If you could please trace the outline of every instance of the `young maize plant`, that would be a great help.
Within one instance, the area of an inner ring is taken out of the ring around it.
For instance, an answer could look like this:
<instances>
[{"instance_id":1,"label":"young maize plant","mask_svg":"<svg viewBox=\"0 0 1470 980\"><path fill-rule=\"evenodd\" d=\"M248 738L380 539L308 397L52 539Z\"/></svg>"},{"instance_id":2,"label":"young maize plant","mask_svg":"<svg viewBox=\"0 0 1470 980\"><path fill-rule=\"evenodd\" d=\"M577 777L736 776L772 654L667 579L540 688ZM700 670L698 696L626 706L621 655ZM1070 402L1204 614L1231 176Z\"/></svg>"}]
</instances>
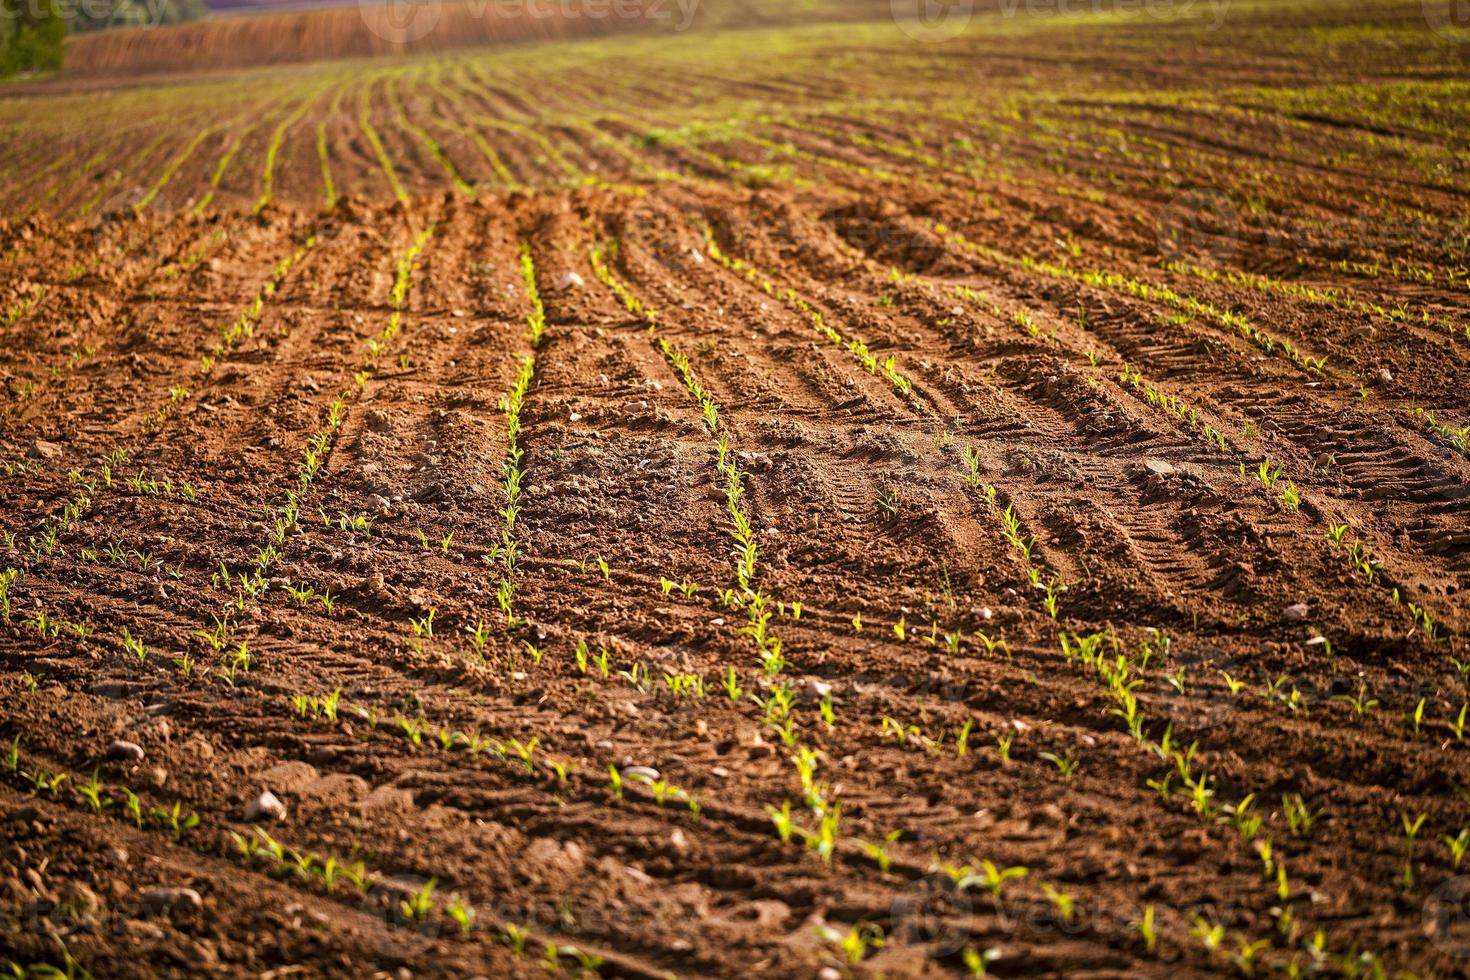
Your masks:
<instances>
[{"instance_id":1,"label":"young maize plant","mask_svg":"<svg viewBox=\"0 0 1470 980\"><path fill-rule=\"evenodd\" d=\"M1245 318L1164 286L1155 286L1127 276L1099 271L1087 273L1079 272L1071 267L1029 257L1017 258L967 238L961 233L937 222L932 226L935 233L968 251L1001 265L1044 274L1048 276L1114 292L1123 293L1151 302L1162 302L1191 316L1209 320L1235 331L1268 354L1275 354L1278 348L1292 364L1313 375L1325 375L1326 355L1314 358L1301 352L1287 340L1276 337L1258 328Z\"/></svg>"},{"instance_id":2,"label":"young maize plant","mask_svg":"<svg viewBox=\"0 0 1470 980\"><path fill-rule=\"evenodd\" d=\"M371 91L374 80L370 79L359 88L358 111L358 124L368 141L393 194L400 203L407 204L410 199L399 178L393 163L384 146L378 132L371 122Z\"/></svg>"},{"instance_id":3,"label":"young maize plant","mask_svg":"<svg viewBox=\"0 0 1470 980\"><path fill-rule=\"evenodd\" d=\"M216 585L234 593L213 631L196 631L196 636L211 638L211 645L218 649L227 644L239 618L267 592L270 568L281 556L289 537L300 530L303 501L324 471L351 407L371 376L372 368L399 333L418 258L436 228L432 223L418 233L396 263L396 271L389 298L392 309L389 320L378 337L369 341L367 355L354 375L352 386L342 392L326 411L321 427L309 436L297 466L295 486L284 493L282 501L266 509L271 526L268 543L259 549L247 571L232 572L221 562ZM237 672L249 670L251 658L237 654L217 675L233 685Z\"/></svg>"},{"instance_id":4,"label":"young maize plant","mask_svg":"<svg viewBox=\"0 0 1470 980\"><path fill-rule=\"evenodd\" d=\"M0 574L0 618L6 622L10 622L12 611L12 599L11 590L21 577L23 573L18 569L7 567Z\"/></svg>"},{"instance_id":5,"label":"young maize plant","mask_svg":"<svg viewBox=\"0 0 1470 980\"><path fill-rule=\"evenodd\" d=\"M856 358L870 374L881 374L901 396L910 401L920 414L926 414L926 409L914 396L912 380L897 368L895 356L891 355L880 362L863 341L856 338L848 339L826 322L822 313L791 289L780 290L768 276L744 260L727 256L715 241L712 229L707 227L703 229L708 254L727 269L760 286L768 294L779 298L812 324L815 329L830 342Z\"/></svg>"},{"instance_id":6,"label":"young maize plant","mask_svg":"<svg viewBox=\"0 0 1470 980\"><path fill-rule=\"evenodd\" d=\"M203 214L215 197L226 173L239 151L245 139L268 117L263 112L262 115L250 117L235 135L217 163L208 183L207 189L190 210L190 214L196 216Z\"/></svg>"},{"instance_id":7,"label":"young maize plant","mask_svg":"<svg viewBox=\"0 0 1470 980\"><path fill-rule=\"evenodd\" d=\"M1139 370L1125 363L1119 374L1119 383L1127 390L1140 393L1149 405L1181 420L1202 434L1211 445L1226 453L1230 452L1231 448L1222 432L1200 418L1195 408L1175 396L1167 394L1146 381Z\"/></svg>"},{"instance_id":8,"label":"young maize plant","mask_svg":"<svg viewBox=\"0 0 1470 980\"><path fill-rule=\"evenodd\" d=\"M520 263L522 275L531 309L527 318L530 331L530 338L533 349L540 346L546 327L546 319L544 305L539 292L534 261L528 242L522 242L520 250Z\"/></svg>"},{"instance_id":9,"label":"young maize plant","mask_svg":"<svg viewBox=\"0 0 1470 980\"><path fill-rule=\"evenodd\" d=\"M298 124L324 91L330 86L331 81L324 81L304 97L295 109L279 122L273 132L267 148L262 171L262 192L252 207L252 214L258 215L274 198L276 164L287 133L293 127Z\"/></svg>"},{"instance_id":10,"label":"young maize plant","mask_svg":"<svg viewBox=\"0 0 1470 980\"><path fill-rule=\"evenodd\" d=\"M1428 309L1404 302L1391 309L1346 295L1336 287L1323 289L1259 274L1228 269L1207 269L1182 261L1164 261L1160 266L1163 270L1178 275L1185 275L1215 283L1224 283L1263 292L1270 292L1319 304L1398 322L1418 322L1426 326L1437 326L1452 338L1470 340L1470 325L1459 332L1448 316L1434 317ZM1343 272L1361 271L1370 267L1340 259L1333 267ZM1423 282L1433 283L1433 273L1426 279L1411 276Z\"/></svg>"},{"instance_id":11,"label":"young maize plant","mask_svg":"<svg viewBox=\"0 0 1470 980\"><path fill-rule=\"evenodd\" d=\"M511 388L498 404L505 416L507 424L507 449L503 469L504 476L502 486L506 503L499 513L502 519L502 540L496 552L503 571L497 588L497 600L510 628L514 628L522 623L513 612L514 578L520 553L519 543L515 535L525 474L524 451L520 444L521 409L535 375L535 354L526 354L518 358L518 372Z\"/></svg>"},{"instance_id":12,"label":"young maize plant","mask_svg":"<svg viewBox=\"0 0 1470 980\"><path fill-rule=\"evenodd\" d=\"M99 491L113 487L113 476L136 446L122 446L101 457L92 471L86 474L74 470L70 480L81 489L59 509L43 519L36 533L28 539L31 557L51 556L59 550L61 536L72 529L92 507ZM217 358L234 346L241 338L250 336L259 319L267 297L274 295L287 274L316 243L316 236L311 236L291 255L282 260L250 305L224 332L208 354L201 358L200 373L207 374ZM167 419L190 394L186 385L174 385L156 409L147 410L139 420L144 427L154 429ZM146 480L141 470L128 483L135 493L173 494L171 483ZM182 487L185 497L193 497L193 489L186 481Z\"/></svg>"},{"instance_id":13,"label":"young maize plant","mask_svg":"<svg viewBox=\"0 0 1470 980\"><path fill-rule=\"evenodd\" d=\"M1462 454L1470 456L1470 425L1457 428L1441 423L1432 411L1417 406L1410 408L1406 407L1404 411L1411 416L1422 416L1429 431Z\"/></svg>"},{"instance_id":14,"label":"young maize plant","mask_svg":"<svg viewBox=\"0 0 1470 980\"><path fill-rule=\"evenodd\" d=\"M595 246L591 251L590 259L594 272L599 281L609 288L631 314L645 321L649 332L654 332L657 328L657 311L647 306L620 280L611 271L605 261L609 258L616 258L620 246L615 238L604 245Z\"/></svg>"},{"instance_id":15,"label":"young maize plant","mask_svg":"<svg viewBox=\"0 0 1470 980\"><path fill-rule=\"evenodd\" d=\"M964 447L961 451L961 461L964 468L966 485L983 493L983 503L999 513L1002 533L1010 545L1024 560L1029 584L1043 593L1042 606L1053 620L1059 619L1060 597L1069 588L1059 575L1038 561L1035 536L1025 536L1021 519L1015 511L1013 502L1007 504L1003 511L999 510L996 487L985 483L981 475L982 455L973 447ZM993 650L994 644L987 639L984 643Z\"/></svg>"},{"instance_id":16,"label":"young maize plant","mask_svg":"<svg viewBox=\"0 0 1470 980\"><path fill-rule=\"evenodd\" d=\"M385 86L385 96L400 127L414 136L444 171L458 192L470 198L475 198L477 193L474 187L464 180L461 174L439 144L428 131L416 124L403 107L397 93L398 78L394 77L389 79Z\"/></svg>"},{"instance_id":17,"label":"young maize plant","mask_svg":"<svg viewBox=\"0 0 1470 980\"><path fill-rule=\"evenodd\" d=\"M1379 582L1382 575L1380 571L1381 563L1369 555L1358 532L1346 521L1339 523L1328 521L1327 541L1335 551L1340 552L1356 573L1361 574L1367 584L1371 585ZM1437 618L1424 607L1407 598L1398 586L1388 582L1382 582L1384 586L1390 589L1390 595L1394 602L1404 607L1415 625L1430 642L1441 640ZM1349 531L1353 531L1353 540L1349 543L1346 536Z\"/></svg>"},{"instance_id":18,"label":"young maize plant","mask_svg":"<svg viewBox=\"0 0 1470 980\"><path fill-rule=\"evenodd\" d=\"M545 312L538 288L534 263L528 243L523 242L520 251L521 271L531 309L527 317L532 352L517 356L517 374L509 390L499 401L499 409L507 418L507 449L502 468L505 503L499 513L502 520L501 542L484 558L492 564L501 564L501 575L497 588L497 601L509 627L514 628L524 623L514 613L514 577L521 550L516 533L525 476L524 451L519 438L522 425L521 413L525 398L535 378L536 351L545 339ZM483 657L484 642L478 626L473 634L477 651ZM539 652L533 652L534 659L539 663Z\"/></svg>"},{"instance_id":19,"label":"young maize plant","mask_svg":"<svg viewBox=\"0 0 1470 980\"><path fill-rule=\"evenodd\" d=\"M1196 741L1183 750L1174 747L1173 722L1169 722L1156 742L1148 737L1134 691L1143 685L1149 657L1167 651L1163 635L1157 632L1141 646L1136 659L1123 652L1119 640L1109 632L1080 635L1062 633L1061 645L1064 658L1069 665L1078 662L1095 670L1106 686L1106 694L1117 706L1109 712L1124 722L1137 744L1173 765L1173 770L1158 779L1146 780L1163 802L1180 795L1203 821L1232 827L1243 842L1252 844L1261 859L1266 879L1275 878L1273 903L1281 908L1276 926L1290 943L1295 941L1297 925L1288 903L1292 895L1282 857L1274 850L1270 837L1257 837L1264 820L1252 810L1256 794L1247 794L1238 804L1217 804L1209 773L1195 768L1200 744ZM1298 793L1282 796L1283 813L1294 836L1307 837L1323 811L1313 811ZM1404 822L1410 849L1417 826L1412 829L1406 817ZM1412 873L1411 862L1405 865L1406 880ZM1176 789L1172 783L1177 775L1181 785Z\"/></svg>"},{"instance_id":20,"label":"young maize plant","mask_svg":"<svg viewBox=\"0 0 1470 980\"><path fill-rule=\"evenodd\" d=\"M743 630L756 644L763 669L774 678L788 664L782 653L782 642L768 626L775 612L770 599L757 589L755 582L759 545L744 499L746 490L734 450L721 420L719 403L702 387L686 355L666 338L660 337L654 344L674 369L690 394L701 407L704 425L716 441L718 472L722 477L735 561L735 576L739 593L727 593L747 615L747 623Z\"/></svg>"},{"instance_id":21,"label":"young maize plant","mask_svg":"<svg viewBox=\"0 0 1470 980\"><path fill-rule=\"evenodd\" d=\"M333 853L324 856L314 852L293 850L285 847L263 828L252 827L253 836L245 836L233 831L229 832L237 857L248 864L263 864L268 874L281 878L290 878L305 884L319 883L328 895L334 895L344 883L359 895L365 896L380 878L377 873L369 871L362 860L342 859Z\"/></svg>"},{"instance_id":22,"label":"young maize plant","mask_svg":"<svg viewBox=\"0 0 1470 980\"><path fill-rule=\"evenodd\" d=\"M18 301L0 313L0 329L11 327L31 312L46 294L47 290L44 285L37 285L32 287L29 295Z\"/></svg>"}]
</instances>

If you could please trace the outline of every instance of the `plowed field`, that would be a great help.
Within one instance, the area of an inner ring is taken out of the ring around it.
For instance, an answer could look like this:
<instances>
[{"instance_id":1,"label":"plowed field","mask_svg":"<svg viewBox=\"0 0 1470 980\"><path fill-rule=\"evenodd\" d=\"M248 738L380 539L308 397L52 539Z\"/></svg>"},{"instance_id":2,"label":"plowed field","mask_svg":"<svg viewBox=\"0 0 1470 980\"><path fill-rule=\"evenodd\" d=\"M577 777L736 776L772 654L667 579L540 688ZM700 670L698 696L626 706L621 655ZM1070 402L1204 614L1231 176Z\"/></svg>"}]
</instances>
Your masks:
<instances>
[{"instance_id":1,"label":"plowed field","mask_svg":"<svg viewBox=\"0 0 1470 980\"><path fill-rule=\"evenodd\" d=\"M979 12L956 38L915 41L878 4L784 26L768 6L748 26L524 45L485 53L176 75L135 85L62 77L0 92L0 268L0 820L0 959L109 977L198 976L1086 976L1464 976L1470 968L1470 685L1470 223L1470 43L1414 4L1374 0L1045 16L1013 4Z\"/></svg>"}]
</instances>

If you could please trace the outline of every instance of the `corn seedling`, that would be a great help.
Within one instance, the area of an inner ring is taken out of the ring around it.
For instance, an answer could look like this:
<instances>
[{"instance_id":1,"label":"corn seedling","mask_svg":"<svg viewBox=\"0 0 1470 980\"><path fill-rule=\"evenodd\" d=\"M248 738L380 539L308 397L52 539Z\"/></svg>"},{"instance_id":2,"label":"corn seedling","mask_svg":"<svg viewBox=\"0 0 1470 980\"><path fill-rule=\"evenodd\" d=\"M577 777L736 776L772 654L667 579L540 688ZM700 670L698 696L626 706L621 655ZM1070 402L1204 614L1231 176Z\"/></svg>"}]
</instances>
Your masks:
<instances>
[{"instance_id":1,"label":"corn seedling","mask_svg":"<svg viewBox=\"0 0 1470 980\"><path fill-rule=\"evenodd\" d=\"M445 914L459 929L461 938L468 938L473 928L474 918L474 910L456 896L445 906Z\"/></svg>"},{"instance_id":2,"label":"corn seedling","mask_svg":"<svg viewBox=\"0 0 1470 980\"><path fill-rule=\"evenodd\" d=\"M1407 891L1413 887L1415 878L1413 868L1416 840L1427 818L1427 813L1422 813L1412 818L1406 813L1401 813L1400 816L1405 838L1405 862L1403 870L1402 881L1403 888Z\"/></svg>"},{"instance_id":3,"label":"corn seedling","mask_svg":"<svg viewBox=\"0 0 1470 980\"><path fill-rule=\"evenodd\" d=\"M431 878L423 887L399 903L400 910L408 921L425 922L432 913L433 909L432 896L438 880Z\"/></svg>"},{"instance_id":4,"label":"corn seedling","mask_svg":"<svg viewBox=\"0 0 1470 980\"><path fill-rule=\"evenodd\" d=\"M1000 868L988 860L981 860L981 874L978 880L979 885L994 898L999 899L1006 882L1029 875L1029 868L1018 866Z\"/></svg>"},{"instance_id":5,"label":"corn seedling","mask_svg":"<svg viewBox=\"0 0 1470 980\"><path fill-rule=\"evenodd\" d=\"M1293 836L1309 838L1317 821L1321 817L1322 810L1313 811L1299 794L1282 796L1282 807L1289 829Z\"/></svg>"},{"instance_id":6,"label":"corn seedling","mask_svg":"<svg viewBox=\"0 0 1470 980\"><path fill-rule=\"evenodd\" d=\"M1070 781L1080 764L1069 750L1063 757L1050 752L1039 752L1037 757L1053 763L1065 781Z\"/></svg>"},{"instance_id":7,"label":"corn seedling","mask_svg":"<svg viewBox=\"0 0 1470 980\"><path fill-rule=\"evenodd\" d=\"M838 946L848 964L857 965L865 959L870 951L882 948L884 944L884 933L880 926L860 921L843 934L828 926L821 927L816 931L820 937Z\"/></svg>"},{"instance_id":8,"label":"corn seedling","mask_svg":"<svg viewBox=\"0 0 1470 980\"><path fill-rule=\"evenodd\" d=\"M1332 698L1333 701L1347 703L1352 707L1357 718L1361 720L1371 711L1379 706L1379 700L1368 696L1365 682L1360 681L1356 695L1337 695Z\"/></svg>"},{"instance_id":9,"label":"corn seedling","mask_svg":"<svg viewBox=\"0 0 1470 980\"><path fill-rule=\"evenodd\" d=\"M529 934L529 928L507 923L503 928L501 939L511 950L515 955L520 956L524 954Z\"/></svg>"},{"instance_id":10,"label":"corn seedling","mask_svg":"<svg viewBox=\"0 0 1470 980\"><path fill-rule=\"evenodd\" d=\"M896 829L887 834L881 843L877 843L859 840L858 844L863 851L878 867L885 874L891 866L892 860L887 850L902 834L901 830Z\"/></svg>"},{"instance_id":11,"label":"corn seedling","mask_svg":"<svg viewBox=\"0 0 1470 980\"><path fill-rule=\"evenodd\" d=\"M968 947L962 951L962 960L967 970L972 978L982 978L988 976L988 964L1000 958L1002 954L1001 950L997 948L988 948L982 952Z\"/></svg>"},{"instance_id":12,"label":"corn seedling","mask_svg":"<svg viewBox=\"0 0 1470 980\"><path fill-rule=\"evenodd\" d=\"M998 755L1003 765L1010 761L1010 755L1014 737L1014 733L1003 733L996 736Z\"/></svg>"},{"instance_id":13,"label":"corn seedling","mask_svg":"<svg viewBox=\"0 0 1470 980\"><path fill-rule=\"evenodd\" d=\"M1450 851L1453 869L1458 870L1470 848L1470 828L1462 828L1458 834L1453 836L1445 834L1440 837L1442 841Z\"/></svg>"},{"instance_id":14,"label":"corn seedling","mask_svg":"<svg viewBox=\"0 0 1470 980\"><path fill-rule=\"evenodd\" d=\"M1222 822L1228 821L1244 841L1251 841L1256 837L1263 823L1263 818L1254 811L1253 806L1256 794L1249 794L1236 804L1225 804L1220 808L1224 816L1220 818Z\"/></svg>"},{"instance_id":15,"label":"corn seedling","mask_svg":"<svg viewBox=\"0 0 1470 980\"><path fill-rule=\"evenodd\" d=\"M145 660L147 655L142 639L133 637L127 627L125 626L122 633L121 640L124 651L132 654L140 660Z\"/></svg>"},{"instance_id":16,"label":"corn seedling","mask_svg":"<svg viewBox=\"0 0 1470 980\"><path fill-rule=\"evenodd\" d=\"M1144 914L1133 925L1140 939L1144 940L1144 951L1151 956L1158 947L1158 934L1154 929L1154 908L1151 904L1144 907ZM1220 933L1225 934L1225 930L1220 929ZM1220 943L1218 938L1215 943Z\"/></svg>"},{"instance_id":17,"label":"corn seedling","mask_svg":"<svg viewBox=\"0 0 1470 980\"><path fill-rule=\"evenodd\" d=\"M87 803L94 812L100 812L104 809L113 805L113 799L102 796L102 787L98 771L94 769L91 779L85 783L74 784L73 791Z\"/></svg>"},{"instance_id":18,"label":"corn seedling","mask_svg":"<svg viewBox=\"0 0 1470 980\"><path fill-rule=\"evenodd\" d=\"M150 814L172 832L175 842L181 841L184 831L192 830L200 824L200 818L198 814L191 811L185 812L181 801L176 801L170 809L154 808Z\"/></svg>"},{"instance_id":19,"label":"corn seedling","mask_svg":"<svg viewBox=\"0 0 1470 980\"><path fill-rule=\"evenodd\" d=\"M11 618L12 608L12 588L21 576L21 572L14 568L6 567L0 574L0 617L9 622Z\"/></svg>"},{"instance_id":20,"label":"corn seedling","mask_svg":"<svg viewBox=\"0 0 1470 980\"><path fill-rule=\"evenodd\" d=\"M1041 887L1043 892L1056 910L1058 915L1062 922L1069 925L1075 920L1075 902L1071 895L1064 889L1060 889L1049 883L1042 882Z\"/></svg>"}]
</instances>

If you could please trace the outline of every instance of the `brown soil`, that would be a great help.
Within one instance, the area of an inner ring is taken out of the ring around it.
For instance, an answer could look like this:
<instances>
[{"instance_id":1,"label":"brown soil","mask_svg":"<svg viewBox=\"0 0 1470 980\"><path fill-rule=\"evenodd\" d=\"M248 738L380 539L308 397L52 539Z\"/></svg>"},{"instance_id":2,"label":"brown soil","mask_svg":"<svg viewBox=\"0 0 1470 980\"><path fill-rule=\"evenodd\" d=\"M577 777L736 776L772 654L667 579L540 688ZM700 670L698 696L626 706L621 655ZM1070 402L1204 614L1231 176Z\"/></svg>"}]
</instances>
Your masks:
<instances>
[{"instance_id":1,"label":"brown soil","mask_svg":"<svg viewBox=\"0 0 1470 980\"><path fill-rule=\"evenodd\" d=\"M955 976L975 967L1003 976L1466 975L1465 878L1451 843L1470 822L1464 740L1470 548L1470 340L1464 258L1453 249L1466 185L1462 117L1466 48L1438 48L1433 66L1387 44L1410 6L1246 10L1214 34L1176 23L1007 24L1030 41L984 33L918 47L884 27L708 36L700 47L627 39L510 58L323 67L318 91L242 72L222 110L227 74L105 95L131 114L46 122L77 93L40 88L0 106L21 133L0 162L15 179L1 236L0 572L15 569L0 630L0 739L18 749L0 769L0 963L81 965L95 976L543 976L547 967L617 976ZM1046 72L1048 92L980 106L970 78ZM1332 102L1358 76L1376 78L1402 129L1388 136L1371 97ZM934 92L882 103L883 79L931 77ZM286 805L283 822L246 823L248 804L267 789ZM1339 39L1298 68L1303 23ZM544 306L545 336L533 347L528 269ZM116 739L141 747L141 761L108 757ZM1027 870L989 889L986 868ZM524 474L508 515L507 467Z\"/></svg>"}]
</instances>

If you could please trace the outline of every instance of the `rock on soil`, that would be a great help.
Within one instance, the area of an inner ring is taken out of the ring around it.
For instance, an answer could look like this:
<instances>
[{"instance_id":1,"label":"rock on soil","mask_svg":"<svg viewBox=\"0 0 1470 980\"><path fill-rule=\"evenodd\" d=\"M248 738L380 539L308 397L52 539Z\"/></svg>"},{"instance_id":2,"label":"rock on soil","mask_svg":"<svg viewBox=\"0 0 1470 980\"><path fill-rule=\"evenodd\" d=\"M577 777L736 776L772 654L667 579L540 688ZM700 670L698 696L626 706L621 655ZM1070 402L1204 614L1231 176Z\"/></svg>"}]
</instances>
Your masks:
<instances>
[{"instance_id":1,"label":"rock on soil","mask_svg":"<svg viewBox=\"0 0 1470 980\"><path fill-rule=\"evenodd\" d=\"M254 822L267 820L284 821L287 816L287 810L283 803L270 791L265 791L248 803L245 812L245 821Z\"/></svg>"}]
</instances>

